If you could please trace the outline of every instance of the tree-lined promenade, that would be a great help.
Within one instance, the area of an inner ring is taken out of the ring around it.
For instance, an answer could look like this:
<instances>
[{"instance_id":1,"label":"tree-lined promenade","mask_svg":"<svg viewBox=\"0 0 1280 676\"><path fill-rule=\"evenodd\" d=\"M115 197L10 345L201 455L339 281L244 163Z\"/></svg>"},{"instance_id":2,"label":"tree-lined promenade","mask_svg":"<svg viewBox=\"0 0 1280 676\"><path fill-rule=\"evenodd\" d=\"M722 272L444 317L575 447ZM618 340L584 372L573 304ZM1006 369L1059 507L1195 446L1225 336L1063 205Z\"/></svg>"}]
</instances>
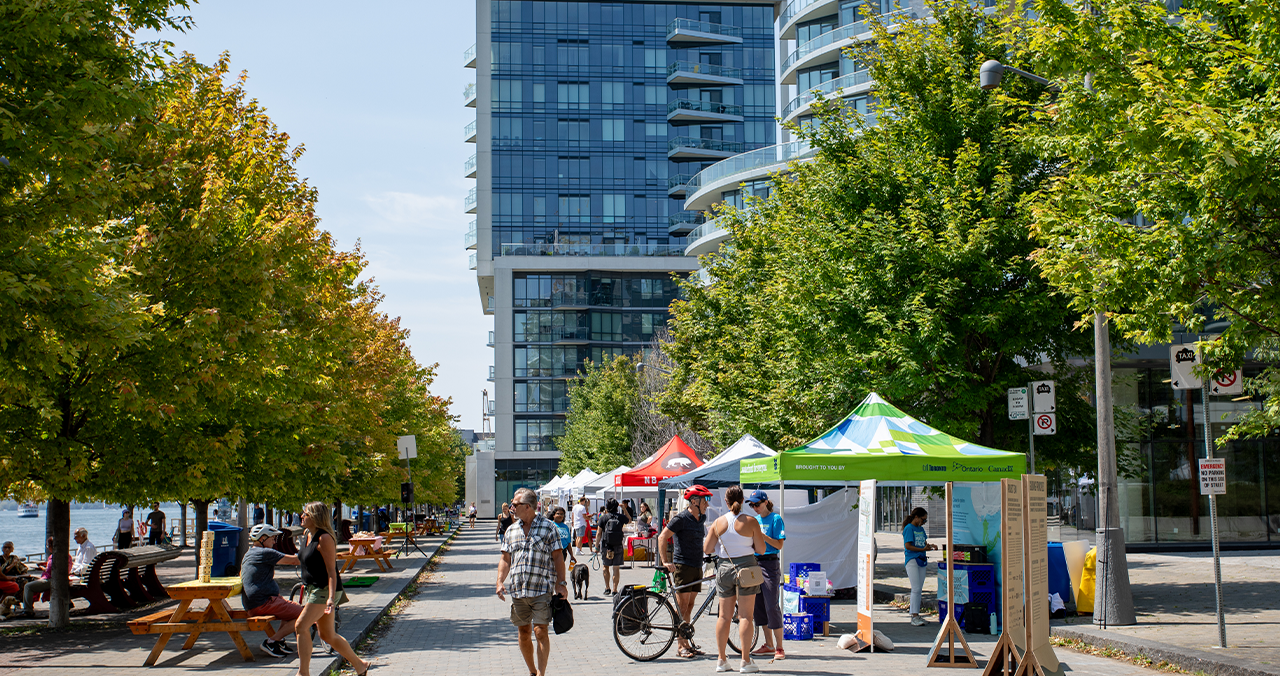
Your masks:
<instances>
[{"instance_id":1,"label":"tree-lined promenade","mask_svg":"<svg viewBox=\"0 0 1280 676\"><path fill-rule=\"evenodd\" d=\"M359 250L340 251L315 215L317 193L295 170L302 152L246 92L246 78L231 76L228 56L209 66L135 38L138 30L184 29L185 0L20 1L0 7L4 52L0 133L0 237L0 491L23 499L48 499L54 544L51 625L66 624L68 504L71 499L141 504L155 500L193 501L200 526L209 501L229 494L291 510L314 498L369 505L395 502L405 470L395 463L395 436L415 434L420 455L412 467L419 503L453 502L462 453L445 400L429 393L436 367L419 364L406 345L407 331L379 309L381 295L360 276L366 264Z\"/></svg>"}]
</instances>

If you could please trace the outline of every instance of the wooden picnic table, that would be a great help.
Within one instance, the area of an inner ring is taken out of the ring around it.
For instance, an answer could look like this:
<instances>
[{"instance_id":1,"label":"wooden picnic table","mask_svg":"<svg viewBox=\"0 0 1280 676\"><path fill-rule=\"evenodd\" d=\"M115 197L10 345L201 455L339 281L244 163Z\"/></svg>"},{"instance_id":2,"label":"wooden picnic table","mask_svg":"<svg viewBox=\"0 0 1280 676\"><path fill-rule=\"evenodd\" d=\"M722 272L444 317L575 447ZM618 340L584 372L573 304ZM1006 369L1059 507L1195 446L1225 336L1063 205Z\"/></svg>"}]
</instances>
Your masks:
<instances>
[{"instance_id":1,"label":"wooden picnic table","mask_svg":"<svg viewBox=\"0 0 1280 676\"><path fill-rule=\"evenodd\" d=\"M164 587L171 598L180 600L176 609L161 611L127 623L134 634L159 634L156 644L145 661L146 666L153 666L173 634L191 632L181 649L190 650L201 633L227 632L245 661L254 661L253 654L239 632L246 631L264 631L270 637L272 616L250 617L247 611L231 609L226 600L242 592L240 578L212 578L208 583L195 580ZM207 606L187 614L194 600L207 600Z\"/></svg>"},{"instance_id":2,"label":"wooden picnic table","mask_svg":"<svg viewBox=\"0 0 1280 676\"><path fill-rule=\"evenodd\" d=\"M340 552L337 557L344 560L345 564L340 572L344 573L353 569L357 561L373 559L382 573L391 570L390 558L394 552L387 549L373 550L378 538L374 537L352 537L347 540L351 548L346 552ZM361 553L356 552L363 549Z\"/></svg>"}]
</instances>

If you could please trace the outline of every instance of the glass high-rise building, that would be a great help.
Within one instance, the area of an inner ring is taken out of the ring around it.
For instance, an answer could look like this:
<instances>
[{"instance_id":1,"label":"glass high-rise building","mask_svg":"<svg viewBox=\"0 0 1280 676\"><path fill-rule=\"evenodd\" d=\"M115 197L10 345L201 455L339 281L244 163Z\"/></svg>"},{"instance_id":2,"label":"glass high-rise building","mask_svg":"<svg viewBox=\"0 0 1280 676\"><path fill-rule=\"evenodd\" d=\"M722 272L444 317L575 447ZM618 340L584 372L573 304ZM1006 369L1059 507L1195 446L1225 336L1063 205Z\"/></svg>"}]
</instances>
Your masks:
<instances>
[{"instance_id":1,"label":"glass high-rise building","mask_svg":"<svg viewBox=\"0 0 1280 676\"><path fill-rule=\"evenodd\" d=\"M474 469L481 514L490 514L520 486L537 486L551 479L558 467L554 438L563 432L568 386L585 361L641 351L668 319L668 306L678 293L675 279L697 270L697 260L685 255L688 234L706 218L701 212L683 209L689 179L720 159L776 144L774 2L591 2L524 0L477 0L477 44L466 55L467 66L475 68L476 82L463 96L478 114L464 135L477 149L464 170L478 182L465 204L475 218L466 236L483 311L494 316L492 388L495 426L494 493L488 494L488 466Z\"/></svg>"}]
</instances>

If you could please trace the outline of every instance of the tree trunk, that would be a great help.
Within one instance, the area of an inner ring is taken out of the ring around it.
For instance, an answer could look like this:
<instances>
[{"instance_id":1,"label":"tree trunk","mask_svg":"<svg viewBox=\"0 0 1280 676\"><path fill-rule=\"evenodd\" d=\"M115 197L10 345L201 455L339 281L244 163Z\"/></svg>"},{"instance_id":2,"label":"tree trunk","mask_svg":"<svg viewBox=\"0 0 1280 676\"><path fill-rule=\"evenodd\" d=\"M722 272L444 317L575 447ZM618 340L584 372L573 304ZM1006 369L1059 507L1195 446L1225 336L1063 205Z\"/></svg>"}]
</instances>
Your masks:
<instances>
[{"instance_id":1,"label":"tree trunk","mask_svg":"<svg viewBox=\"0 0 1280 676\"><path fill-rule=\"evenodd\" d=\"M265 503L264 506L265 513L264 514L264 524L273 524L273 511L271 503Z\"/></svg>"},{"instance_id":2,"label":"tree trunk","mask_svg":"<svg viewBox=\"0 0 1280 676\"><path fill-rule=\"evenodd\" d=\"M187 547L187 503L183 502L180 506L180 547Z\"/></svg>"},{"instance_id":3,"label":"tree trunk","mask_svg":"<svg viewBox=\"0 0 1280 676\"><path fill-rule=\"evenodd\" d=\"M197 577L199 576L201 549L203 534L208 528L208 519L210 500L204 500L194 499L190 502L194 505L195 525L195 535L194 545L196 552L195 558Z\"/></svg>"},{"instance_id":4,"label":"tree trunk","mask_svg":"<svg viewBox=\"0 0 1280 676\"><path fill-rule=\"evenodd\" d=\"M53 628L61 628L69 625L70 590L68 561L70 536L69 519L69 501L50 499L47 506L49 524L52 526L52 535L54 539L54 549L52 555L52 571L49 578L52 584L50 602L49 626Z\"/></svg>"},{"instance_id":5,"label":"tree trunk","mask_svg":"<svg viewBox=\"0 0 1280 676\"><path fill-rule=\"evenodd\" d=\"M249 547L249 525L248 504L246 498L239 498L238 507L237 526L241 529L238 542L236 558L234 563L239 569L239 563L243 558Z\"/></svg>"}]
</instances>

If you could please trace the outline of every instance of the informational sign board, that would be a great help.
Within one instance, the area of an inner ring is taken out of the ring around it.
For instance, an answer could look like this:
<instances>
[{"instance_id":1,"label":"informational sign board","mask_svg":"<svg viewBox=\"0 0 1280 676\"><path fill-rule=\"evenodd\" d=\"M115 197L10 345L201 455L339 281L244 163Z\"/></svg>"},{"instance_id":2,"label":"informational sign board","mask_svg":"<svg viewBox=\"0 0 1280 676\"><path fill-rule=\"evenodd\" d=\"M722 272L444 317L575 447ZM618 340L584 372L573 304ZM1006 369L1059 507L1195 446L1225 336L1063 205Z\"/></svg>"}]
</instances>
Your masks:
<instances>
[{"instance_id":1,"label":"informational sign board","mask_svg":"<svg viewBox=\"0 0 1280 676\"><path fill-rule=\"evenodd\" d=\"M1024 537L1026 550L1024 571L1026 595L1025 614L1027 649L1045 672L1059 672L1059 662L1050 642L1049 628L1048 585L1047 511L1046 502L1046 481L1044 476L1028 474L1022 477L1024 500L1023 506L1024 522Z\"/></svg>"},{"instance_id":2,"label":"informational sign board","mask_svg":"<svg viewBox=\"0 0 1280 676\"><path fill-rule=\"evenodd\" d=\"M1033 408L1033 412L1040 412L1051 413L1056 411L1056 397L1054 381L1049 380L1045 381L1037 381L1031 382L1029 386L1031 391Z\"/></svg>"},{"instance_id":3,"label":"informational sign board","mask_svg":"<svg viewBox=\"0 0 1280 676\"><path fill-rule=\"evenodd\" d=\"M417 458L416 439L415 435L398 436L397 445L399 455L399 459L403 460Z\"/></svg>"},{"instance_id":4,"label":"informational sign board","mask_svg":"<svg viewBox=\"0 0 1280 676\"><path fill-rule=\"evenodd\" d=\"M1023 592L1025 581L1024 556L1024 536L1023 493L1021 480L1003 479L1001 483L1002 493L1001 506L1002 548L1002 580L1004 633L1008 634L1018 648L1025 651L1027 647L1024 613L1024 596Z\"/></svg>"},{"instance_id":5,"label":"informational sign board","mask_svg":"<svg viewBox=\"0 0 1280 676\"><path fill-rule=\"evenodd\" d=\"M1200 362L1199 353L1193 344L1170 345L1171 386L1176 390L1192 390L1202 388L1203 384L1202 379L1195 375L1194 371Z\"/></svg>"},{"instance_id":6,"label":"informational sign board","mask_svg":"<svg viewBox=\"0 0 1280 676\"><path fill-rule=\"evenodd\" d=\"M1200 495L1226 495L1226 460L1222 458L1201 458L1199 464Z\"/></svg>"},{"instance_id":7,"label":"informational sign board","mask_svg":"<svg viewBox=\"0 0 1280 676\"><path fill-rule=\"evenodd\" d=\"M1210 390L1212 395L1229 396L1240 395L1244 393L1243 378L1242 370L1238 369L1232 372L1221 373L1214 377L1210 384Z\"/></svg>"},{"instance_id":8,"label":"informational sign board","mask_svg":"<svg viewBox=\"0 0 1280 676\"><path fill-rule=\"evenodd\" d=\"M1033 414L1033 424L1032 429L1034 435L1056 435L1056 413L1045 413L1037 412Z\"/></svg>"},{"instance_id":9,"label":"informational sign board","mask_svg":"<svg viewBox=\"0 0 1280 676\"><path fill-rule=\"evenodd\" d=\"M858 574L857 621L858 625L858 639L870 645L870 650L874 652L873 616L874 544L875 532L876 480L862 480L859 489Z\"/></svg>"},{"instance_id":10,"label":"informational sign board","mask_svg":"<svg viewBox=\"0 0 1280 676\"><path fill-rule=\"evenodd\" d=\"M1028 390L1024 387L1019 388L1010 388L1007 390L1008 406L1008 418L1011 420L1024 420L1028 418L1029 414Z\"/></svg>"}]
</instances>

